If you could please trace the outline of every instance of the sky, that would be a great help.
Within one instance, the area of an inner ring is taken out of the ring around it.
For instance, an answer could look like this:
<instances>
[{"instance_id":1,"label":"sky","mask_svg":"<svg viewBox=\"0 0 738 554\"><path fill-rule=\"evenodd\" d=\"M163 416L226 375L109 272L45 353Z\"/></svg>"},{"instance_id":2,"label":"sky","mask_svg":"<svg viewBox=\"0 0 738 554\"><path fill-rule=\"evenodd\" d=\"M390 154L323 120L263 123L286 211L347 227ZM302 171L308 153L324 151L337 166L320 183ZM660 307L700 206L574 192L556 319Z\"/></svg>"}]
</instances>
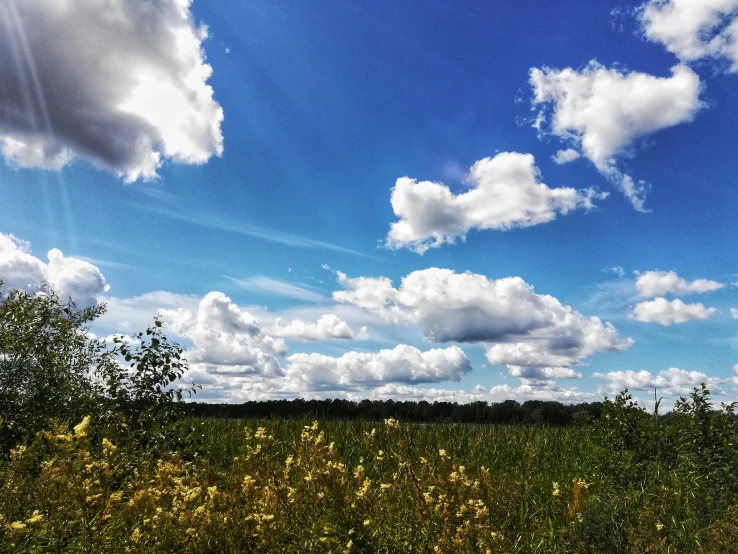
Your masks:
<instances>
[{"instance_id":1,"label":"sky","mask_svg":"<svg viewBox=\"0 0 738 554\"><path fill-rule=\"evenodd\" d=\"M90 330L98 338L138 332L160 315L169 333L188 348L188 380L203 384L196 399L222 403L271 398L384 398L465 402L539 399L578 402L602 400L627 387L647 405L656 388L667 407L704 381L720 401L738 401L738 285L734 130L738 125L738 0L648 0L644 2L507 2L425 2L168 0L10 0L0 5L0 275L7 288L37 291L43 282L82 305L105 303L108 311Z\"/></svg>"}]
</instances>

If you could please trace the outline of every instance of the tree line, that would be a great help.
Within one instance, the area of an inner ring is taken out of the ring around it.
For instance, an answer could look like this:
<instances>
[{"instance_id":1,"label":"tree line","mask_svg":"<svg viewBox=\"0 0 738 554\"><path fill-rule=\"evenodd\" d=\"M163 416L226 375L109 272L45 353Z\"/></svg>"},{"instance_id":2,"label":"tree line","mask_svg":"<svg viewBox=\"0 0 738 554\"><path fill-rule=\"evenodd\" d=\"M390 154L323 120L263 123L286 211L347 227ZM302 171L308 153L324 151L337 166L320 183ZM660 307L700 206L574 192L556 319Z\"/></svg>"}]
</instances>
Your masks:
<instances>
[{"instance_id":1,"label":"tree line","mask_svg":"<svg viewBox=\"0 0 738 554\"><path fill-rule=\"evenodd\" d=\"M300 418L381 420L391 418L414 423L434 423L439 422L473 424L543 424L557 426L576 425L601 418L602 402L583 403L569 405L554 401L529 400L522 403L513 400L491 403L480 401L464 404L448 402L369 400L354 401L345 399L280 399L282 400L250 401L239 404L217 404L197 402L188 403L187 409L194 416L238 419L247 418Z\"/></svg>"}]
</instances>

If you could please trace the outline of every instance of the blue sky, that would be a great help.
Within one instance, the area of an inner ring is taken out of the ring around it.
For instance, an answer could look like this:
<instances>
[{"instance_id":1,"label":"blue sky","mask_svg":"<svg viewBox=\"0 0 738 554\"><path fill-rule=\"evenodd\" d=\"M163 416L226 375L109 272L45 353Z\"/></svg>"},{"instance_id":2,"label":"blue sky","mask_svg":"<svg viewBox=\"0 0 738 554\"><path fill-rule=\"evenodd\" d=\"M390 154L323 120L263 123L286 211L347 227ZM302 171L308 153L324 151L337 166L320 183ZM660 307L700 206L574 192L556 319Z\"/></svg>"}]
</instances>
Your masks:
<instances>
[{"instance_id":1,"label":"blue sky","mask_svg":"<svg viewBox=\"0 0 738 554\"><path fill-rule=\"evenodd\" d=\"M10 109L0 112L0 232L16 241L0 250L0 269L28 284L21 261L37 257L41 274L53 282L47 251L58 248L71 261L56 281L65 284L97 268L109 290L95 273L90 295L110 306L94 333L133 332L163 309L174 333L192 348L193 376L205 384L203 397L219 400L292 396L323 396L472 399L551 398L569 401L597 399L626 384L646 392L655 383L673 399L704 379L725 399L736 399L738 325L729 308L738 306L735 234L734 131L738 122L734 52L702 37L726 34L715 18L734 18L737 6L681 28L653 3L570 2L565 10L549 2L486 3L476 2L222 2L159 0L155 35L147 36L141 13L123 13L131 25L125 33L104 17L95 2L53 19L47 0L35 0L0 12L13 56L0 54L0 68L16 86L0 92L0 100L28 116L19 123ZM518 276L530 289L505 312L507 289L490 299L487 286L433 275L419 287L371 304L356 298L382 289L376 281L360 284L350 279L387 277L398 290L402 277L438 267L495 280ZM562 308L611 323L618 335L586 344L590 323L547 326L559 311L545 312L538 294L554 297ZM82 23L105 26L114 39L100 42L98 58L72 37ZM322 340L305 340L305 329L329 313L351 329ZM153 167L138 150L118 155L120 142L138 140L160 158ZM645 275L658 281L655 294L639 294L635 272L676 272ZM500 344L529 346L537 362L491 348ZM562 357L547 332L583 342ZM469 168L490 157L489 181L468 179ZM131 76L184 74L209 67L195 82ZM167 29L177 29L187 37L190 50L166 41ZM566 208L547 203L552 189L566 189ZM405 220L404 238L388 242L389 225ZM74 80L50 71L61 64L81 68ZM689 15L698 1L672 0L666 4ZM427 290L446 290L457 285L441 308ZM530 181L512 179L511 163L530 169ZM569 147L579 159L560 165L551 158ZM644 192L626 192L625 177L648 183ZM217 321L205 317L204 298L221 307ZM488 186L491 196L456 201L469 191ZM427 328L438 325L456 340L435 340ZM240 326L228 327L221 316L238 309ZM33 15L48 32L43 36L24 25ZM525 202L545 202L540 223ZM96 125L110 126L88 143L84 133ZM546 184L526 200L515 191ZM141 95L132 83L151 85L151 96ZM248 318L258 319L258 332L243 330ZM399 177L417 179L400 192ZM356 365L378 367L367 377ZM530 154L535 159L506 157L504 153ZM119 88L114 94L103 85L112 79ZM540 69L543 81L534 82L532 69ZM547 120L532 128L541 109ZM485 327L475 336L458 331ZM355 288L358 295L331 296ZM394 301L398 313L382 313ZM121 12L137 10L120 1ZM217 342L227 335L231 350ZM690 286L698 278L714 284ZM394 350L400 344L421 352Z\"/></svg>"}]
</instances>

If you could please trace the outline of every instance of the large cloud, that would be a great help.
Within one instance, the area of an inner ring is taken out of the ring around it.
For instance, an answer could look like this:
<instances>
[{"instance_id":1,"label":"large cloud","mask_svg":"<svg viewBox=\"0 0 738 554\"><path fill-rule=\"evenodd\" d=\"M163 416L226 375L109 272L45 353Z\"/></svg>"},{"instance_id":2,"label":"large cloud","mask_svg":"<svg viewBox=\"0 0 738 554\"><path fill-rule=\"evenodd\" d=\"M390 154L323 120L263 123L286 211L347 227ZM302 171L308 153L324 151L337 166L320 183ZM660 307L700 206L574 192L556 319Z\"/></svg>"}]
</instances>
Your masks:
<instances>
[{"instance_id":1,"label":"large cloud","mask_svg":"<svg viewBox=\"0 0 738 554\"><path fill-rule=\"evenodd\" d=\"M635 285L640 295L646 297L650 297L663 296L667 294L683 295L688 294L709 292L722 288L724 285L718 282L705 279L697 279L691 282L679 277L675 271L664 272L662 271L649 271L638 275Z\"/></svg>"},{"instance_id":2,"label":"large cloud","mask_svg":"<svg viewBox=\"0 0 738 554\"><path fill-rule=\"evenodd\" d=\"M487 229L506 230L518 227L526 227L552 221L556 216L578 208L593 208L593 200L605 198L607 194L598 193L591 189L581 191L571 188L550 188L540 181L540 175L532 155L512 152L504 152L478 161L473 165L467 178L471 186L470 190L456 195L444 184L427 181L418 182L408 177L398 178L391 194L391 202L394 212L400 219L392 224L385 245L393 248L408 247L419 253L466 236L471 229Z\"/></svg>"},{"instance_id":3,"label":"large cloud","mask_svg":"<svg viewBox=\"0 0 738 554\"><path fill-rule=\"evenodd\" d=\"M254 373L274 376L282 374L278 358L286 353L287 349L283 339L272 337L265 333L256 318L240 308L221 292L209 292L200 302L195 311L185 308L177 310L162 310L161 315L175 333L192 341L196 348L188 353L188 360L194 364L196 368L206 368L217 373Z\"/></svg>"},{"instance_id":4,"label":"large cloud","mask_svg":"<svg viewBox=\"0 0 738 554\"><path fill-rule=\"evenodd\" d=\"M702 106L699 97L701 86L699 78L689 67L682 65L673 66L671 76L664 78L643 73L622 71L614 68L609 69L592 60L587 66L580 70L569 68L560 70L547 67L530 69L530 82L534 90L533 106L540 109L535 126L556 135L585 156L626 195L636 209L643 211L647 184L636 182L617 168L616 157L627 152L636 139L684 122L691 121Z\"/></svg>"},{"instance_id":5,"label":"large cloud","mask_svg":"<svg viewBox=\"0 0 738 554\"><path fill-rule=\"evenodd\" d=\"M42 283L47 283L64 299L71 297L79 307L93 305L97 302L96 297L109 289L104 277L97 267L83 260L72 257L65 257L59 249L53 249L48 252L48 264L30 254L30 244L13 236L0 233L0 280L3 280L5 289L20 289L30 292L38 291Z\"/></svg>"},{"instance_id":6,"label":"large cloud","mask_svg":"<svg viewBox=\"0 0 738 554\"><path fill-rule=\"evenodd\" d=\"M157 169L165 159L199 165L223 151L223 142L220 127L223 117L222 109L213 98L213 90L206 82L213 71L204 61L202 42L208 33L204 26L196 27L189 9L192 0L154 0L146 2L132 2L124 0L9 0L0 4L0 149L7 160L18 166L58 169L75 158L82 158L113 171L130 181L155 177Z\"/></svg>"},{"instance_id":7,"label":"large cloud","mask_svg":"<svg viewBox=\"0 0 738 554\"><path fill-rule=\"evenodd\" d=\"M682 61L689 62L705 58L723 59L728 62L728 72L738 72L738 0L651 0L640 6L639 15L646 37L653 41L661 43L671 52L678 56Z\"/></svg>"},{"instance_id":8,"label":"large cloud","mask_svg":"<svg viewBox=\"0 0 738 554\"><path fill-rule=\"evenodd\" d=\"M352 328L348 324L335 314L324 314L315 322L298 319L291 320L288 324L282 324L282 318L277 318L269 331L272 335L292 338L309 341L324 341L336 339L351 339L355 338L355 334ZM368 332L366 327L362 327L360 331L356 336L362 339L366 338Z\"/></svg>"},{"instance_id":9,"label":"large cloud","mask_svg":"<svg viewBox=\"0 0 738 554\"><path fill-rule=\"evenodd\" d=\"M703 373L695 371L687 371L672 367L666 370L662 370L656 375L644 370L637 372L630 370L605 373L595 373L594 377L610 381L613 391L620 391L626 388L631 390L650 391L657 389L659 394L676 395L689 394L695 387L699 388L702 382L709 385L712 393L721 394L720 384L731 379L711 377Z\"/></svg>"},{"instance_id":10,"label":"large cloud","mask_svg":"<svg viewBox=\"0 0 738 554\"><path fill-rule=\"evenodd\" d=\"M686 304L678 298L670 301L662 297L653 300L642 302L636 305L630 315L631 318L641 322L656 323L665 326L682 323L694 320L708 319L718 312L717 308L710 307L705 307L702 303Z\"/></svg>"},{"instance_id":11,"label":"large cloud","mask_svg":"<svg viewBox=\"0 0 738 554\"><path fill-rule=\"evenodd\" d=\"M349 352L339 357L332 357L320 354L294 354L288 357L290 364L287 370L287 375L303 381L311 388L324 388L343 389L361 385L376 385L386 383L413 383L436 382L452 380L457 381L471 371L471 363L459 346L453 346L443 349L433 349L423 352L414 347L400 344L393 349L381 350L375 353L367 352Z\"/></svg>"},{"instance_id":12,"label":"large cloud","mask_svg":"<svg viewBox=\"0 0 738 554\"><path fill-rule=\"evenodd\" d=\"M536 294L532 286L519 277L490 280L485 276L468 272L460 274L448 269L432 268L411 273L403 278L399 288L395 288L388 278L350 278L339 272L339 282L344 289L333 293L334 300L356 305L389 320L419 323L426 339L433 342L474 342L487 344L487 358L491 363L515 366L560 368L579 363L596 352L618 352L627 349L634 341L620 338L615 328L596 317L587 317L560 302L552 296Z\"/></svg>"}]
</instances>

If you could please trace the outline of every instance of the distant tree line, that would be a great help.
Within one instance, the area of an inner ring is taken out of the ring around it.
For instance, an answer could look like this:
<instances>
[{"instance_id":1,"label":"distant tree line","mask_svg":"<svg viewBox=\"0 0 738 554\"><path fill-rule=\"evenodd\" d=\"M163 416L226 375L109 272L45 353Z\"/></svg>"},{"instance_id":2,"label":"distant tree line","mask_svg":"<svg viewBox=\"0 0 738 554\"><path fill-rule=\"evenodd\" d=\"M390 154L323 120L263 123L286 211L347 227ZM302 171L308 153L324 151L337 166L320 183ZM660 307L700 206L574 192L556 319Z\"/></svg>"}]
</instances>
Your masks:
<instances>
[{"instance_id":1,"label":"distant tree line","mask_svg":"<svg viewBox=\"0 0 738 554\"><path fill-rule=\"evenodd\" d=\"M244 418L267 418L271 417L292 418L314 417L318 418L378 420L393 418L406 422L426 423L443 422L457 423L540 424L566 426L599 419L602 412L602 403L598 402L569 405L553 401L530 400L522 403L512 400L496 403L481 401L464 404L444 402L377 400L363 400L358 402L344 399L307 400L303 399L286 400L249 401L239 404L187 403L188 409L192 415L200 417L213 417L239 419Z\"/></svg>"}]
</instances>

